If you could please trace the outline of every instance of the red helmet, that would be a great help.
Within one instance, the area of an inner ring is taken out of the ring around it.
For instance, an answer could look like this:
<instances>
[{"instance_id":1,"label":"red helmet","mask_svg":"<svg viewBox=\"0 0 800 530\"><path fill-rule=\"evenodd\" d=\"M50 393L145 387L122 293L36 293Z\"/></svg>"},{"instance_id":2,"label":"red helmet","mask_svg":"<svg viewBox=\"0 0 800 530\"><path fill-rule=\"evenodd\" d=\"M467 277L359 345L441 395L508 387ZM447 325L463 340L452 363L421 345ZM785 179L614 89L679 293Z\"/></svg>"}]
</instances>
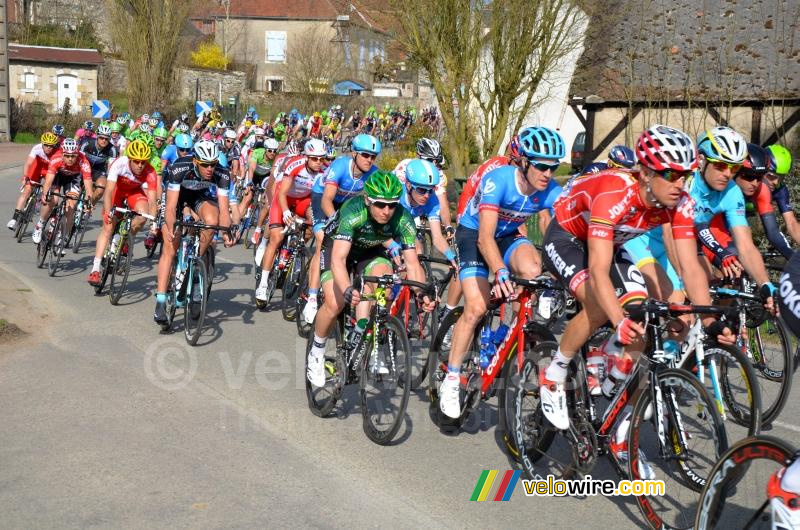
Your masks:
<instances>
[{"instance_id":1,"label":"red helmet","mask_svg":"<svg viewBox=\"0 0 800 530\"><path fill-rule=\"evenodd\" d=\"M641 133L637 141L635 150L638 161L644 166L656 171L663 171L669 169L676 171L688 171L696 169L698 165L696 148L691 138L685 132L663 125L654 125Z\"/></svg>"},{"instance_id":2,"label":"red helmet","mask_svg":"<svg viewBox=\"0 0 800 530\"><path fill-rule=\"evenodd\" d=\"M521 158L519 138L518 135L514 135L511 139L508 146L509 150L509 156L513 159L517 159Z\"/></svg>"}]
</instances>

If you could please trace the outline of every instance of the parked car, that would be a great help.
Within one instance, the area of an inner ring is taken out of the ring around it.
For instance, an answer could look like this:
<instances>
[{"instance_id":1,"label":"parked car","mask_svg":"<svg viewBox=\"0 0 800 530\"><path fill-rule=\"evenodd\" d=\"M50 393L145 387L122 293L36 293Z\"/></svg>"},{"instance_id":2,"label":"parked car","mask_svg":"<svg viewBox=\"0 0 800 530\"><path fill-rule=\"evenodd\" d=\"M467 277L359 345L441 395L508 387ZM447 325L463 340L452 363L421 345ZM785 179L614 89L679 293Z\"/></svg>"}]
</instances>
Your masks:
<instances>
[{"instance_id":1,"label":"parked car","mask_svg":"<svg viewBox=\"0 0 800 530\"><path fill-rule=\"evenodd\" d=\"M577 134L572 146L571 155L571 163L572 171L576 172L584 168L584 164L585 146L586 132L581 132Z\"/></svg>"}]
</instances>

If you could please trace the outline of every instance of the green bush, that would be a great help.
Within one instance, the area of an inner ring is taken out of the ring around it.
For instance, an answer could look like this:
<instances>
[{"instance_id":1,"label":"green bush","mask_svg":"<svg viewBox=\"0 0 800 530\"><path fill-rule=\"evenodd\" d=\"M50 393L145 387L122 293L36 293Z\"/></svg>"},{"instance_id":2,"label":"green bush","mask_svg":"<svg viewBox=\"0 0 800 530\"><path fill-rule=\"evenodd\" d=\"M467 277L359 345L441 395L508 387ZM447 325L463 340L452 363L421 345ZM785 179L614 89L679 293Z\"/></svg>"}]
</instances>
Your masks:
<instances>
[{"instance_id":1,"label":"green bush","mask_svg":"<svg viewBox=\"0 0 800 530\"><path fill-rule=\"evenodd\" d=\"M102 49L101 45L95 34L94 26L89 21L82 21L72 30L58 24L22 24L10 26L10 40L20 44L29 45L73 48Z\"/></svg>"},{"instance_id":2,"label":"green bush","mask_svg":"<svg viewBox=\"0 0 800 530\"><path fill-rule=\"evenodd\" d=\"M32 133L26 132L20 132L15 135L12 141L16 143L29 144L35 144L39 142L39 137Z\"/></svg>"}]
</instances>

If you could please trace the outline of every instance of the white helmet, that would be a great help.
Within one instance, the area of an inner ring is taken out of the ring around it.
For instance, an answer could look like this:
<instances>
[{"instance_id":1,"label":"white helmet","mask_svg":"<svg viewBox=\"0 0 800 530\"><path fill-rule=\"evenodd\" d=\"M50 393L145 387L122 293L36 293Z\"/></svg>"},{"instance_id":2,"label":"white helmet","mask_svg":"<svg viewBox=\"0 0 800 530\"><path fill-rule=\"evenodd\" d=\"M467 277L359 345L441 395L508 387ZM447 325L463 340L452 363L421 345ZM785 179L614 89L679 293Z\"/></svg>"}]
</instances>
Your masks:
<instances>
[{"instance_id":1,"label":"white helmet","mask_svg":"<svg viewBox=\"0 0 800 530\"><path fill-rule=\"evenodd\" d=\"M666 126L657 124L643 131L637 141L635 151L637 158L641 164L655 171L663 171L669 169L676 171L689 171L697 168L697 153L693 141L685 132Z\"/></svg>"},{"instance_id":2,"label":"white helmet","mask_svg":"<svg viewBox=\"0 0 800 530\"><path fill-rule=\"evenodd\" d=\"M277 150L279 147L279 143L273 138L267 138L265 141L265 148L268 149L273 150Z\"/></svg>"},{"instance_id":3,"label":"white helmet","mask_svg":"<svg viewBox=\"0 0 800 530\"><path fill-rule=\"evenodd\" d=\"M204 140L194 144L195 157L202 162L216 162L219 158L219 149L216 143L208 140Z\"/></svg>"},{"instance_id":4,"label":"white helmet","mask_svg":"<svg viewBox=\"0 0 800 530\"><path fill-rule=\"evenodd\" d=\"M227 129L224 133L224 138L227 139L231 139L235 140L237 136L236 132L231 129Z\"/></svg>"},{"instance_id":5,"label":"white helmet","mask_svg":"<svg viewBox=\"0 0 800 530\"><path fill-rule=\"evenodd\" d=\"M728 127L719 126L702 133L698 139L698 149L705 157L724 162L735 164L741 164L748 156L747 143L740 133Z\"/></svg>"},{"instance_id":6,"label":"white helmet","mask_svg":"<svg viewBox=\"0 0 800 530\"><path fill-rule=\"evenodd\" d=\"M307 156L316 156L323 157L327 155L327 150L325 144L322 140L314 138L307 141L303 150L303 154Z\"/></svg>"},{"instance_id":7,"label":"white helmet","mask_svg":"<svg viewBox=\"0 0 800 530\"><path fill-rule=\"evenodd\" d=\"M287 145L285 150L287 155L290 156L294 156L298 154L299 153L299 149L295 141L290 141Z\"/></svg>"},{"instance_id":8,"label":"white helmet","mask_svg":"<svg viewBox=\"0 0 800 530\"><path fill-rule=\"evenodd\" d=\"M263 128L259 127L255 127L253 130L253 134L256 136L264 136L265 134L265 132Z\"/></svg>"}]
</instances>

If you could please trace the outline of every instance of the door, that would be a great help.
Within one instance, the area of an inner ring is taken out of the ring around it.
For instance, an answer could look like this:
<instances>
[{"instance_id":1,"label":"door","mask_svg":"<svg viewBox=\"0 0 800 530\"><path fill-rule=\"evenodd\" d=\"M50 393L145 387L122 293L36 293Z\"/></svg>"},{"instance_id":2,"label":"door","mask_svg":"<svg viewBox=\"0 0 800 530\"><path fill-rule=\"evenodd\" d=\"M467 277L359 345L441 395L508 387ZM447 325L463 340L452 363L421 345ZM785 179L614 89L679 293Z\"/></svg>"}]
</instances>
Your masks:
<instances>
[{"instance_id":1,"label":"door","mask_svg":"<svg viewBox=\"0 0 800 530\"><path fill-rule=\"evenodd\" d=\"M66 99L69 98L70 109L72 113L76 113L79 109L78 98L78 79L76 76L67 74L57 75L57 110L63 108Z\"/></svg>"}]
</instances>

